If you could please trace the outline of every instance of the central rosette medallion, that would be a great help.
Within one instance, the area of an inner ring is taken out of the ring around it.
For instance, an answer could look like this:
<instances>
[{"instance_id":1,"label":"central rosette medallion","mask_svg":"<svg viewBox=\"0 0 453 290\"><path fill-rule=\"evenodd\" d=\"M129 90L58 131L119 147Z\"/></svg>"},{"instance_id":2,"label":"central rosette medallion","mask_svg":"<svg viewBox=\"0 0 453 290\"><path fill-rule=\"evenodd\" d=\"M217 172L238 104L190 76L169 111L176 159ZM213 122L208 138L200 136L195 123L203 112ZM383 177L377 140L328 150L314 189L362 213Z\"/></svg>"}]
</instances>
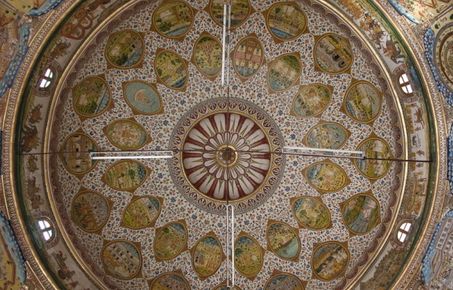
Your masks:
<instances>
[{"instance_id":1,"label":"central rosette medallion","mask_svg":"<svg viewBox=\"0 0 453 290\"><path fill-rule=\"evenodd\" d=\"M210 211L219 213L223 212L226 201L235 204L239 212L243 212L264 202L275 189L283 169L284 161L280 151L283 144L282 138L277 127L270 117L263 110L244 100L219 98L201 103L194 108L182 118L175 129L172 140L172 148L180 152L170 163L173 179L186 198L205 209Z\"/></svg>"}]
</instances>

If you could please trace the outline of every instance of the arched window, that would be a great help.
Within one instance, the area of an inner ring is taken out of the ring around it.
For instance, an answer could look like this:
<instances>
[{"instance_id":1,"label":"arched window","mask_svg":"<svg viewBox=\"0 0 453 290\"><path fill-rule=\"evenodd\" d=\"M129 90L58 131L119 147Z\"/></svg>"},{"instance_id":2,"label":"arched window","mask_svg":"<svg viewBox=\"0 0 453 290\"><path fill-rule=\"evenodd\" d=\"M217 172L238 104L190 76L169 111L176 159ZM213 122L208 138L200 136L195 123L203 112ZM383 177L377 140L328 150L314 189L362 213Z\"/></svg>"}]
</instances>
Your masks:
<instances>
[{"instance_id":1,"label":"arched window","mask_svg":"<svg viewBox=\"0 0 453 290\"><path fill-rule=\"evenodd\" d=\"M404 243L407 239L409 235L412 225L410 222L403 222L400 226L397 233L397 238L400 243Z\"/></svg>"},{"instance_id":2,"label":"arched window","mask_svg":"<svg viewBox=\"0 0 453 290\"><path fill-rule=\"evenodd\" d=\"M43 218L43 219L38 220L38 227L39 231L46 242L50 241L54 236L54 231L53 227L50 222L46 219Z\"/></svg>"},{"instance_id":3,"label":"arched window","mask_svg":"<svg viewBox=\"0 0 453 290\"><path fill-rule=\"evenodd\" d=\"M403 73L399 78L399 84L401 88L405 94L411 94L413 93L413 89L409 79L406 73Z\"/></svg>"},{"instance_id":4,"label":"arched window","mask_svg":"<svg viewBox=\"0 0 453 290\"><path fill-rule=\"evenodd\" d=\"M49 68L48 67L45 71L44 75L41 78L39 82L39 88L41 89L45 89L49 87L53 79L54 75L53 71Z\"/></svg>"}]
</instances>

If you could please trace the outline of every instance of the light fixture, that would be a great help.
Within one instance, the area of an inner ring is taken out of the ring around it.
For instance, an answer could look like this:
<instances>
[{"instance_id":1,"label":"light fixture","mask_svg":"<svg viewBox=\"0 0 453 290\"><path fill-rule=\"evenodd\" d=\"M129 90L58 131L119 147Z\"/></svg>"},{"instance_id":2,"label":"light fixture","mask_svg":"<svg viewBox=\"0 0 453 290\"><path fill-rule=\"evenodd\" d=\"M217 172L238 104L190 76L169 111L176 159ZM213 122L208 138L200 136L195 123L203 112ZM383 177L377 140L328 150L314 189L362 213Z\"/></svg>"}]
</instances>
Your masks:
<instances>
[{"instance_id":1,"label":"light fixture","mask_svg":"<svg viewBox=\"0 0 453 290\"><path fill-rule=\"evenodd\" d=\"M173 158L173 151L94 151L89 153L90 158L93 160L106 160L127 159L166 159Z\"/></svg>"},{"instance_id":2,"label":"light fixture","mask_svg":"<svg viewBox=\"0 0 453 290\"><path fill-rule=\"evenodd\" d=\"M363 151L356 151L346 150L332 149L318 148L302 147L298 147L285 146L283 149L283 153L286 154L322 157L330 157L343 158L364 159L365 155Z\"/></svg>"}]
</instances>

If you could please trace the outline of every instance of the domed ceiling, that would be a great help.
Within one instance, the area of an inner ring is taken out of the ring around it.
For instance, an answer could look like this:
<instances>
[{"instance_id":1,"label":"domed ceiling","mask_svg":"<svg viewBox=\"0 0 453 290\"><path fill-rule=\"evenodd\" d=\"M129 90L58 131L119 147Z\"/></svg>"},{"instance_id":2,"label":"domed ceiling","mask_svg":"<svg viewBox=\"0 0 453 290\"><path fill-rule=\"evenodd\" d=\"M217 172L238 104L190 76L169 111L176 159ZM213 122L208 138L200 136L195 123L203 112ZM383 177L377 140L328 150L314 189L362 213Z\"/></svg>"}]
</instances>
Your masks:
<instances>
[{"instance_id":1,"label":"domed ceiling","mask_svg":"<svg viewBox=\"0 0 453 290\"><path fill-rule=\"evenodd\" d=\"M47 107L48 113L41 142L44 154L41 165L46 173L35 183L46 187L55 223L75 262L86 273L93 287L116 289L225 289L233 276L236 289L329 289L350 287L360 280L387 242L398 213L407 184L408 169L422 177L429 173L429 142L407 138L411 129L429 137L428 117L424 107L402 105L394 78L382 58L360 30L333 5L323 1L233 1L230 12L221 1L172 1L146 1L128 5L112 14L89 35L65 68L50 68L62 76ZM128 151L140 156L155 152L172 152L169 159L148 159L92 160L90 152L118 153ZM363 151L365 158L350 158L337 152ZM406 113L419 109L419 119L408 122ZM308 155L287 150L294 147L312 148ZM419 146L426 154L417 156L409 146ZM41 122L40 108L28 117ZM22 160L23 164L36 162L32 154ZM59 265L65 261L56 251L53 256ZM420 209L423 201L412 200ZM75 35L76 29L64 33Z\"/></svg>"}]
</instances>

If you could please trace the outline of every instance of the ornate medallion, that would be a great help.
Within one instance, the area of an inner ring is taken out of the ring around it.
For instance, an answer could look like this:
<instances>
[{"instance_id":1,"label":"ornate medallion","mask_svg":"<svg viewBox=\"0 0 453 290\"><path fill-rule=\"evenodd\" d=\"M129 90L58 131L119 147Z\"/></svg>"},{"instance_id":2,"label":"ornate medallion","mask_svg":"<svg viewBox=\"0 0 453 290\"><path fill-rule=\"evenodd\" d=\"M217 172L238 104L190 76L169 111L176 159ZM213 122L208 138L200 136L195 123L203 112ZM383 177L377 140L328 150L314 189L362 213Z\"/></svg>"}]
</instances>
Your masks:
<instances>
[{"instance_id":1,"label":"ornate medallion","mask_svg":"<svg viewBox=\"0 0 453 290\"><path fill-rule=\"evenodd\" d=\"M102 181L112 188L116 190L123 191L128 191L132 192L136 190L145 180L150 174L150 169L145 166L137 161L129 160L123 160L115 163L108 168L105 173L102 177Z\"/></svg>"},{"instance_id":2,"label":"ornate medallion","mask_svg":"<svg viewBox=\"0 0 453 290\"><path fill-rule=\"evenodd\" d=\"M123 83L123 96L125 100L135 114L153 115L160 114L164 112L164 108L162 98L154 84L149 84L143 81L139 80L134 80Z\"/></svg>"},{"instance_id":3,"label":"ornate medallion","mask_svg":"<svg viewBox=\"0 0 453 290\"><path fill-rule=\"evenodd\" d=\"M294 228L283 222L271 220L269 220L267 226L266 234L268 249L282 259L292 261L297 261L301 250L301 245L299 237L298 230Z\"/></svg>"},{"instance_id":4,"label":"ornate medallion","mask_svg":"<svg viewBox=\"0 0 453 290\"><path fill-rule=\"evenodd\" d=\"M232 98L228 100L229 107L227 109L227 99L219 98L201 103L186 114L180 121L174 131L170 148L181 151L169 164L173 179L183 195L190 201L208 211L217 213L224 214L226 200L236 205L239 213L259 205L266 200L278 184L283 172L284 162L283 157L277 154L270 154L281 149L283 140L275 124L266 113L247 101Z\"/></svg>"},{"instance_id":5,"label":"ornate medallion","mask_svg":"<svg viewBox=\"0 0 453 290\"><path fill-rule=\"evenodd\" d=\"M144 56L145 46L142 34L133 30L123 30L111 34L108 39L105 50L105 57L109 66L119 68L133 68L141 66Z\"/></svg>"},{"instance_id":6,"label":"ornate medallion","mask_svg":"<svg viewBox=\"0 0 453 290\"><path fill-rule=\"evenodd\" d=\"M383 100L382 93L372 84L366 81L361 81L353 80L345 95L342 109L347 115L353 119L358 122L365 123L370 123L374 121L378 116L380 112Z\"/></svg>"},{"instance_id":7,"label":"ornate medallion","mask_svg":"<svg viewBox=\"0 0 453 290\"><path fill-rule=\"evenodd\" d=\"M300 86L299 90L293 100L290 112L290 114L296 117L315 117L321 114L327 107L330 103L332 96L333 91L333 87L329 86L319 83L314 83L312 84Z\"/></svg>"},{"instance_id":8,"label":"ornate medallion","mask_svg":"<svg viewBox=\"0 0 453 290\"><path fill-rule=\"evenodd\" d=\"M320 71L333 74L350 72L353 61L353 55L351 46L348 39L334 33L328 33L318 37L315 36L316 44L315 42L314 52L315 68Z\"/></svg>"},{"instance_id":9,"label":"ornate medallion","mask_svg":"<svg viewBox=\"0 0 453 290\"><path fill-rule=\"evenodd\" d=\"M334 279L338 277L343 274L346 270L347 265L350 259L350 254L347 247L347 242L331 241L315 245L313 251L311 265L312 263L312 270L315 277L321 280L325 281L329 281Z\"/></svg>"},{"instance_id":10,"label":"ornate medallion","mask_svg":"<svg viewBox=\"0 0 453 290\"><path fill-rule=\"evenodd\" d=\"M112 276L116 278L126 280L134 278L138 276L142 267L142 258L139 244L134 243L127 241L120 240L116 241L105 242L104 246L101 253L101 258L105 271Z\"/></svg>"},{"instance_id":11,"label":"ornate medallion","mask_svg":"<svg viewBox=\"0 0 453 290\"><path fill-rule=\"evenodd\" d=\"M234 250L235 252L235 267L238 272L245 277L251 279L255 278L261 270L263 266L264 260L264 249L260 245L258 241L248 234L244 232L241 232L236 240L234 244L235 246Z\"/></svg>"},{"instance_id":12,"label":"ornate medallion","mask_svg":"<svg viewBox=\"0 0 453 290\"><path fill-rule=\"evenodd\" d=\"M184 220L173 222L167 224L162 227L156 229L156 232L153 245L154 252L155 258L158 261L170 260L175 258L181 253L187 249L187 241L188 239L187 226Z\"/></svg>"},{"instance_id":13,"label":"ornate medallion","mask_svg":"<svg viewBox=\"0 0 453 290\"><path fill-rule=\"evenodd\" d=\"M390 148L388 144L384 139L380 138L373 134L371 134L370 137L365 140L358 145L357 150L365 152L365 157L370 159L354 159L353 161L357 168L363 175L372 180L376 180L381 178L385 176L389 170L392 163L388 160L383 159L392 159L393 157Z\"/></svg>"},{"instance_id":14,"label":"ornate medallion","mask_svg":"<svg viewBox=\"0 0 453 290\"><path fill-rule=\"evenodd\" d=\"M221 264L225 257L223 251L222 246L218 238L214 232L210 232L200 239L191 250L192 260L192 264L195 271L201 279L205 279L215 274L221 265Z\"/></svg>"},{"instance_id":15,"label":"ornate medallion","mask_svg":"<svg viewBox=\"0 0 453 290\"><path fill-rule=\"evenodd\" d=\"M320 197L304 196L299 197L295 197L291 199L291 209L294 216L299 224L300 228L306 228L312 230L320 230L329 228L332 224L330 211L329 210Z\"/></svg>"},{"instance_id":16,"label":"ornate medallion","mask_svg":"<svg viewBox=\"0 0 453 290\"><path fill-rule=\"evenodd\" d=\"M340 206L343 217L344 222L351 234L356 235L362 235L367 233L374 229L380 222L380 206L378 200L372 195L371 191L363 193L355 195L344 202L340 204Z\"/></svg>"},{"instance_id":17,"label":"ornate medallion","mask_svg":"<svg viewBox=\"0 0 453 290\"><path fill-rule=\"evenodd\" d=\"M257 72L264 62L265 59L264 54L264 50L261 43L256 35L250 35L240 40L233 52L232 57L233 68L238 75L241 80L244 81L253 76Z\"/></svg>"},{"instance_id":18,"label":"ornate medallion","mask_svg":"<svg viewBox=\"0 0 453 290\"><path fill-rule=\"evenodd\" d=\"M208 78L212 80L216 78L220 74L222 66L222 45L219 40L208 33L204 32L206 33L202 33L196 42L193 49L192 61L201 73Z\"/></svg>"},{"instance_id":19,"label":"ornate medallion","mask_svg":"<svg viewBox=\"0 0 453 290\"><path fill-rule=\"evenodd\" d=\"M142 126L132 118L130 119L119 119L115 120L103 129L104 132L108 139L114 146L119 148L123 150L136 150L141 148L151 141L151 138L148 134L143 126Z\"/></svg>"},{"instance_id":20,"label":"ornate medallion","mask_svg":"<svg viewBox=\"0 0 453 290\"><path fill-rule=\"evenodd\" d=\"M96 164L96 162L91 159L89 155L89 151L96 151L97 147L95 141L88 136L80 129L66 138L63 145L60 149L60 156L64 166L70 173L80 177L93 169Z\"/></svg>"},{"instance_id":21,"label":"ornate medallion","mask_svg":"<svg viewBox=\"0 0 453 290\"><path fill-rule=\"evenodd\" d=\"M274 271L271 276L266 283L264 290L304 290L307 283L301 280L293 274L276 271Z\"/></svg>"},{"instance_id":22,"label":"ornate medallion","mask_svg":"<svg viewBox=\"0 0 453 290\"><path fill-rule=\"evenodd\" d=\"M188 84L189 74L188 68L187 61L174 52L169 50L157 49L154 64L155 71L159 82L163 84L169 88L176 90L184 90Z\"/></svg>"},{"instance_id":23,"label":"ornate medallion","mask_svg":"<svg viewBox=\"0 0 453 290\"><path fill-rule=\"evenodd\" d=\"M73 101L73 106L74 110L82 119L95 117L100 115L112 107L111 94L106 81L103 75L101 76L91 76L84 78L81 82L74 86L72 91Z\"/></svg>"},{"instance_id":24,"label":"ornate medallion","mask_svg":"<svg viewBox=\"0 0 453 290\"><path fill-rule=\"evenodd\" d=\"M330 122L320 121L319 123L310 129L303 139L303 143L309 147L320 148L339 149L344 145L351 134L344 126L338 123L334 122Z\"/></svg>"},{"instance_id":25,"label":"ornate medallion","mask_svg":"<svg viewBox=\"0 0 453 290\"><path fill-rule=\"evenodd\" d=\"M295 39L307 30L307 18L304 12L300 8L298 4L294 2L279 2L271 6L267 12L266 19L266 24L271 35L278 41L286 41Z\"/></svg>"},{"instance_id":26,"label":"ornate medallion","mask_svg":"<svg viewBox=\"0 0 453 290\"><path fill-rule=\"evenodd\" d=\"M176 272L170 272L164 273L158 276L154 279L149 282L149 289L152 290L190 290L192 289L189 283L180 270Z\"/></svg>"},{"instance_id":27,"label":"ornate medallion","mask_svg":"<svg viewBox=\"0 0 453 290\"><path fill-rule=\"evenodd\" d=\"M302 170L302 173L309 184L315 188L319 192L323 194L324 193L336 192L342 189L350 183L350 180L345 170L341 167L335 163L329 160L325 160L310 164L309 166Z\"/></svg>"},{"instance_id":28,"label":"ornate medallion","mask_svg":"<svg viewBox=\"0 0 453 290\"><path fill-rule=\"evenodd\" d=\"M73 199L71 206L70 215L72 221L79 227L83 230L90 233L99 233L107 222L110 215L111 203L109 200L100 194L91 191L85 190L81 190Z\"/></svg>"},{"instance_id":29,"label":"ornate medallion","mask_svg":"<svg viewBox=\"0 0 453 290\"><path fill-rule=\"evenodd\" d=\"M184 1L180 0L174 0L172 1L163 1L153 14L152 21L152 28L156 31L161 35L165 37L177 39L183 38L190 30L193 24L194 16L194 10L189 4Z\"/></svg>"},{"instance_id":30,"label":"ornate medallion","mask_svg":"<svg viewBox=\"0 0 453 290\"><path fill-rule=\"evenodd\" d=\"M277 92L284 91L295 85L300 78L301 73L302 69L302 65L299 53L290 53L279 56L273 60L268 64L268 68L267 79L268 85L271 92Z\"/></svg>"},{"instance_id":31,"label":"ornate medallion","mask_svg":"<svg viewBox=\"0 0 453 290\"><path fill-rule=\"evenodd\" d=\"M122 220L121 225L127 228L134 229L141 229L143 228L152 227L159 216L162 208L163 199L159 197L149 196L142 197L134 196L131 201L127 206L124 212Z\"/></svg>"},{"instance_id":32,"label":"ornate medallion","mask_svg":"<svg viewBox=\"0 0 453 290\"><path fill-rule=\"evenodd\" d=\"M249 1L250 0L231 0L231 15L230 19L231 25L230 23L231 28L235 28L241 25L253 11L253 9ZM224 6L225 0L210 0L209 7L209 13L214 21L219 25L222 26L224 25Z\"/></svg>"}]
</instances>

